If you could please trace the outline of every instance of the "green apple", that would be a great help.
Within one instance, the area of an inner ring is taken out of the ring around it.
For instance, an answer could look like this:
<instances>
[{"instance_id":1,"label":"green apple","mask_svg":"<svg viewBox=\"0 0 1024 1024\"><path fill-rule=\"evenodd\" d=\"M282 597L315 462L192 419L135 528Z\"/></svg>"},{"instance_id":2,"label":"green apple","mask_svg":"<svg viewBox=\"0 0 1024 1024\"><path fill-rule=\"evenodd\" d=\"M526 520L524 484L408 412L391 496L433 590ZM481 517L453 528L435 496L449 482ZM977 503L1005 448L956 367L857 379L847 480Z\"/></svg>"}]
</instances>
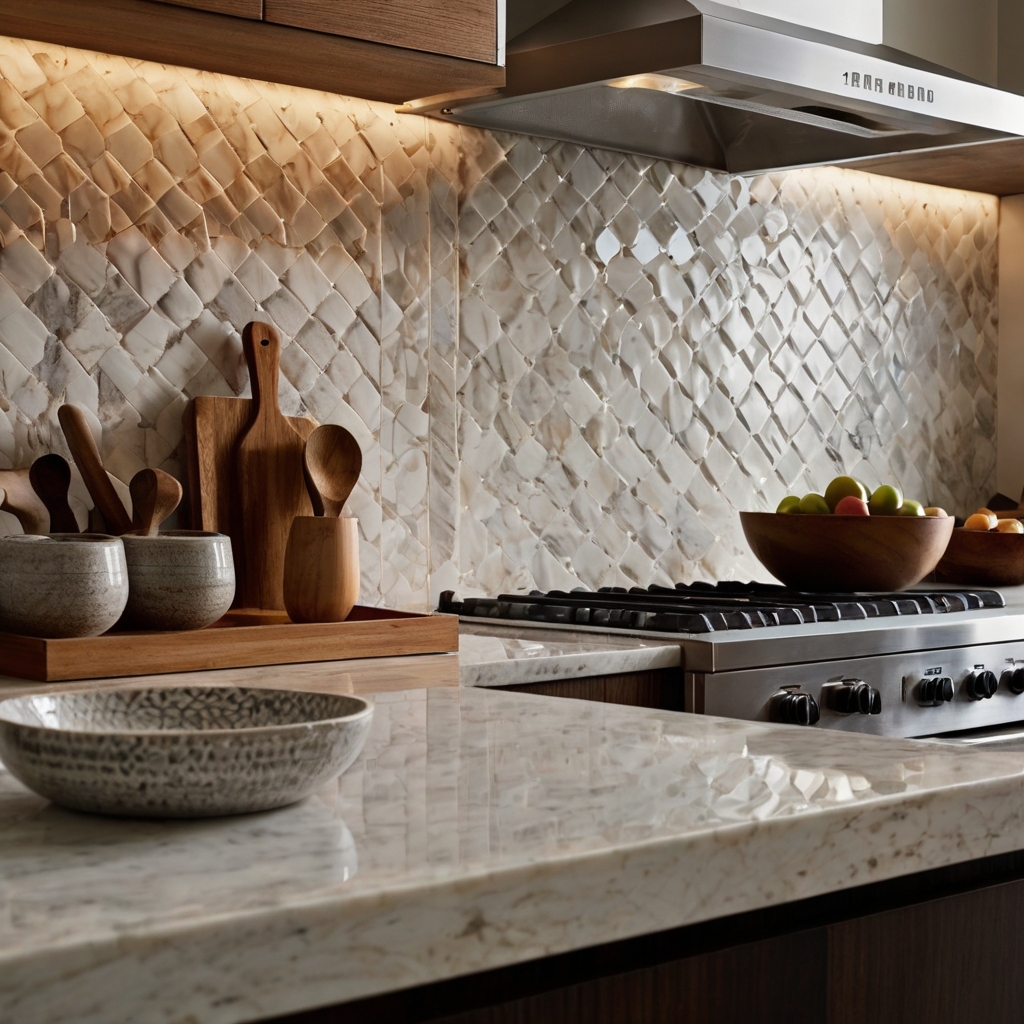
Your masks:
<instances>
[{"instance_id":1,"label":"green apple","mask_svg":"<svg viewBox=\"0 0 1024 1024\"><path fill-rule=\"evenodd\" d=\"M824 498L829 507L830 511L834 512L837 505L845 497L852 496L867 502L869 494L866 488L861 482L850 476L838 476L831 481L825 491Z\"/></svg>"},{"instance_id":2,"label":"green apple","mask_svg":"<svg viewBox=\"0 0 1024 1024\"><path fill-rule=\"evenodd\" d=\"M909 499L905 499L896 514L903 516L925 516L925 512L923 507L920 502Z\"/></svg>"},{"instance_id":3,"label":"green apple","mask_svg":"<svg viewBox=\"0 0 1024 1024\"><path fill-rule=\"evenodd\" d=\"M780 503L776 511L779 514L792 514L800 512L800 497L791 495L784 498Z\"/></svg>"},{"instance_id":4,"label":"green apple","mask_svg":"<svg viewBox=\"0 0 1024 1024\"><path fill-rule=\"evenodd\" d=\"M903 503L903 495L899 488L891 485L881 485L872 493L868 502L869 510L872 515L892 515L898 512Z\"/></svg>"},{"instance_id":5,"label":"green apple","mask_svg":"<svg viewBox=\"0 0 1024 1024\"><path fill-rule=\"evenodd\" d=\"M800 499L799 506L800 513L805 514L830 514L831 510L823 495L811 492Z\"/></svg>"}]
</instances>

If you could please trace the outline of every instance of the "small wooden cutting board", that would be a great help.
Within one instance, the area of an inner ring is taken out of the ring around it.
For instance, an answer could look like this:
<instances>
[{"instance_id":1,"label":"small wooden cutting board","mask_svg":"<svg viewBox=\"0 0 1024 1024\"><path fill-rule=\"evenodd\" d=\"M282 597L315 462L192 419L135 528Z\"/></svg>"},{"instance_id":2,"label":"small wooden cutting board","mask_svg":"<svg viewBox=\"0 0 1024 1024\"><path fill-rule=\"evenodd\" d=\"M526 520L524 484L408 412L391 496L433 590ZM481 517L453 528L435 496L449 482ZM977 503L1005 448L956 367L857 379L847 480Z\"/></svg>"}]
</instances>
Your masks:
<instances>
[{"instance_id":1,"label":"small wooden cutting board","mask_svg":"<svg viewBox=\"0 0 1024 1024\"><path fill-rule=\"evenodd\" d=\"M243 349L249 369L252 389L252 417L239 442L235 455L246 573L242 589L242 606L263 609L284 609L283 585L285 550L290 529L295 516L312 516L312 509L303 474L304 439L290 424L280 410L278 402L278 383L280 344L276 331L269 325L257 322L247 325L243 333Z\"/></svg>"},{"instance_id":2,"label":"small wooden cutting board","mask_svg":"<svg viewBox=\"0 0 1024 1024\"><path fill-rule=\"evenodd\" d=\"M190 521L193 528L227 534L232 540L237 582L235 607L245 606L251 592L247 583L248 565L246 558L241 499L237 484L236 451L254 415L254 403L251 399L199 396L189 402L183 417L186 452ZM287 422L303 441L317 426L316 420L306 417L286 417ZM275 405L277 380L275 373L274 387ZM303 487L303 495L308 506L308 497ZM301 452L298 470L301 477ZM311 514L311 509L300 514Z\"/></svg>"}]
</instances>

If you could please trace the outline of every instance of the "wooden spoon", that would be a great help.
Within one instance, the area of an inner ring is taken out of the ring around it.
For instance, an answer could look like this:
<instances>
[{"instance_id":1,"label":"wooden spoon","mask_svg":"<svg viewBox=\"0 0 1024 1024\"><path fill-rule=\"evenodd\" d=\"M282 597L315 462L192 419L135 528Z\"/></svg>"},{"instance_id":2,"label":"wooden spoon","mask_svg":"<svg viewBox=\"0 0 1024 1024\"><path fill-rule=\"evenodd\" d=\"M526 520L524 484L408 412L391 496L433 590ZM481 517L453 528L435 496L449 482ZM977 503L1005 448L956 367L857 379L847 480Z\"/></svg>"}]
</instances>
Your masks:
<instances>
[{"instance_id":1,"label":"wooden spoon","mask_svg":"<svg viewBox=\"0 0 1024 1024\"><path fill-rule=\"evenodd\" d=\"M182 497L182 486L178 480L163 471L152 469L144 469L135 474L130 483L129 488L133 504L132 522L136 532L146 536L155 536L161 523L165 521L179 505Z\"/></svg>"},{"instance_id":2,"label":"wooden spoon","mask_svg":"<svg viewBox=\"0 0 1024 1024\"><path fill-rule=\"evenodd\" d=\"M344 505L351 493L360 475L362 463L362 453L357 441L347 429L338 425L328 424L317 427L307 438L303 458L304 473L314 511L317 516L340 517Z\"/></svg>"},{"instance_id":3,"label":"wooden spoon","mask_svg":"<svg viewBox=\"0 0 1024 1024\"><path fill-rule=\"evenodd\" d=\"M133 529L132 521L103 468L101 458L87 420L82 410L73 405L65 404L58 409L58 417L73 457L94 502L114 535L123 535Z\"/></svg>"},{"instance_id":4,"label":"wooden spoon","mask_svg":"<svg viewBox=\"0 0 1024 1024\"><path fill-rule=\"evenodd\" d=\"M49 532L50 518L46 507L33 489L30 482L28 469L0 471L0 488L4 493L4 500L0 505L0 509L16 516L25 534L32 535L44 535Z\"/></svg>"},{"instance_id":5,"label":"wooden spoon","mask_svg":"<svg viewBox=\"0 0 1024 1024\"><path fill-rule=\"evenodd\" d=\"M71 479L71 470L67 461L60 454L52 453L37 458L28 471L31 485L50 513L50 533L80 533L78 524L68 502L68 495Z\"/></svg>"}]
</instances>

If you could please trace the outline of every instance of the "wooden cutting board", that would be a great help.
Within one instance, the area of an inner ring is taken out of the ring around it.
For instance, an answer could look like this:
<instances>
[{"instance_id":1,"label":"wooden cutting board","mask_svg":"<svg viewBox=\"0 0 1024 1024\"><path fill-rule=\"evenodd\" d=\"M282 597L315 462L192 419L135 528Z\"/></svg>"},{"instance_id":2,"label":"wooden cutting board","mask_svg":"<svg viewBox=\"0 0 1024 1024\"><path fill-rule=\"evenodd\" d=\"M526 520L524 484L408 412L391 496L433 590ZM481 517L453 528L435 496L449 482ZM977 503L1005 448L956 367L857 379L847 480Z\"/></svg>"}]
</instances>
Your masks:
<instances>
[{"instance_id":1,"label":"wooden cutting board","mask_svg":"<svg viewBox=\"0 0 1024 1024\"><path fill-rule=\"evenodd\" d=\"M188 404L183 417L186 453L190 520L193 528L223 533L231 537L237 580L235 607L243 606L250 595L241 502L237 484L236 451L254 415L254 402L250 399L198 396ZM287 421L303 442L317 425L316 421L307 417L287 417ZM303 496L309 510L299 514L313 514L304 487ZM277 381L275 372L273 391L276 405ZM298 471L301 478L301 452Z\"/></svg>"},{"instance_id":2,"label":"wooden cutting board","mask_svg":"<svg viewBox=\"0 0 1024 1024\"><path fill-rule=\"evenodd\" d=\"M276 331L269 325L254 321L243 330L243 349L249 369L252 391L252 419L244 431L235 453L238 492L246 569L241 595L241 606L264 609L284 609L283 586L285 550L290 529L295 516L313 516L303 471L304 439L290 424L278 406L278 385L280 344Z\"/></svg>"}]
</instances>

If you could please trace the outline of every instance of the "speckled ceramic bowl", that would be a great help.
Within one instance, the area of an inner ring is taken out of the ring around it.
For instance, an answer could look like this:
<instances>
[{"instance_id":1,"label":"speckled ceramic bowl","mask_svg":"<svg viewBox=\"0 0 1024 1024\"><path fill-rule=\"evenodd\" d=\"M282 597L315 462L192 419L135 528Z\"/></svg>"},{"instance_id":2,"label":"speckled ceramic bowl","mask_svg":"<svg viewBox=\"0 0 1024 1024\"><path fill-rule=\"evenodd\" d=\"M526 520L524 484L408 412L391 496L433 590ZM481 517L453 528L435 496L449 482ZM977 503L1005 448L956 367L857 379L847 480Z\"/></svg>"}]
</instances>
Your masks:
<instances>
[{"instance_id":1,"label":"speckled ceramic bowl","mask_svg":"<svg viewBox=\"0 0 1024 1024\"><path fill-rule=\"evenodd\" d=\"M361 751L372 717L372 707L358 697L310 692L226 687L178 687L31 695L0 701L0 758L13 775L38 794L70 809L118 816L164 818L209 817L265 810L294 803L345 771Z\"/></svg>"},{"instance_id":2,"label":"speckled ceramic bowl","mask_svg":"<svg viewBox=\"0 0 1024 1024\"><path fill-rule=\"evenodd\" d=\"M230 608L235 592L235 577L230 538L222 534L198 531L169 531L153 536L124 535L123 540L129 580L129 594L123 623L130 628L152 630L191 630L204 628L221 618Z\"/></svg>"},{"instance_id":3,"label":"speckled ceramic bowl","mask_svg":"<svg viewBox=\"0 0 1024 1024\"><path fill-rule=\"evenodd\" d=\"M56 534L48 536L17 536L0 538L0 631L49 638L68 638L100 635L112 627L121 616L128 598L128 579L123 545L119 538L88 534Z\"/></svg>"}]
</instances>

